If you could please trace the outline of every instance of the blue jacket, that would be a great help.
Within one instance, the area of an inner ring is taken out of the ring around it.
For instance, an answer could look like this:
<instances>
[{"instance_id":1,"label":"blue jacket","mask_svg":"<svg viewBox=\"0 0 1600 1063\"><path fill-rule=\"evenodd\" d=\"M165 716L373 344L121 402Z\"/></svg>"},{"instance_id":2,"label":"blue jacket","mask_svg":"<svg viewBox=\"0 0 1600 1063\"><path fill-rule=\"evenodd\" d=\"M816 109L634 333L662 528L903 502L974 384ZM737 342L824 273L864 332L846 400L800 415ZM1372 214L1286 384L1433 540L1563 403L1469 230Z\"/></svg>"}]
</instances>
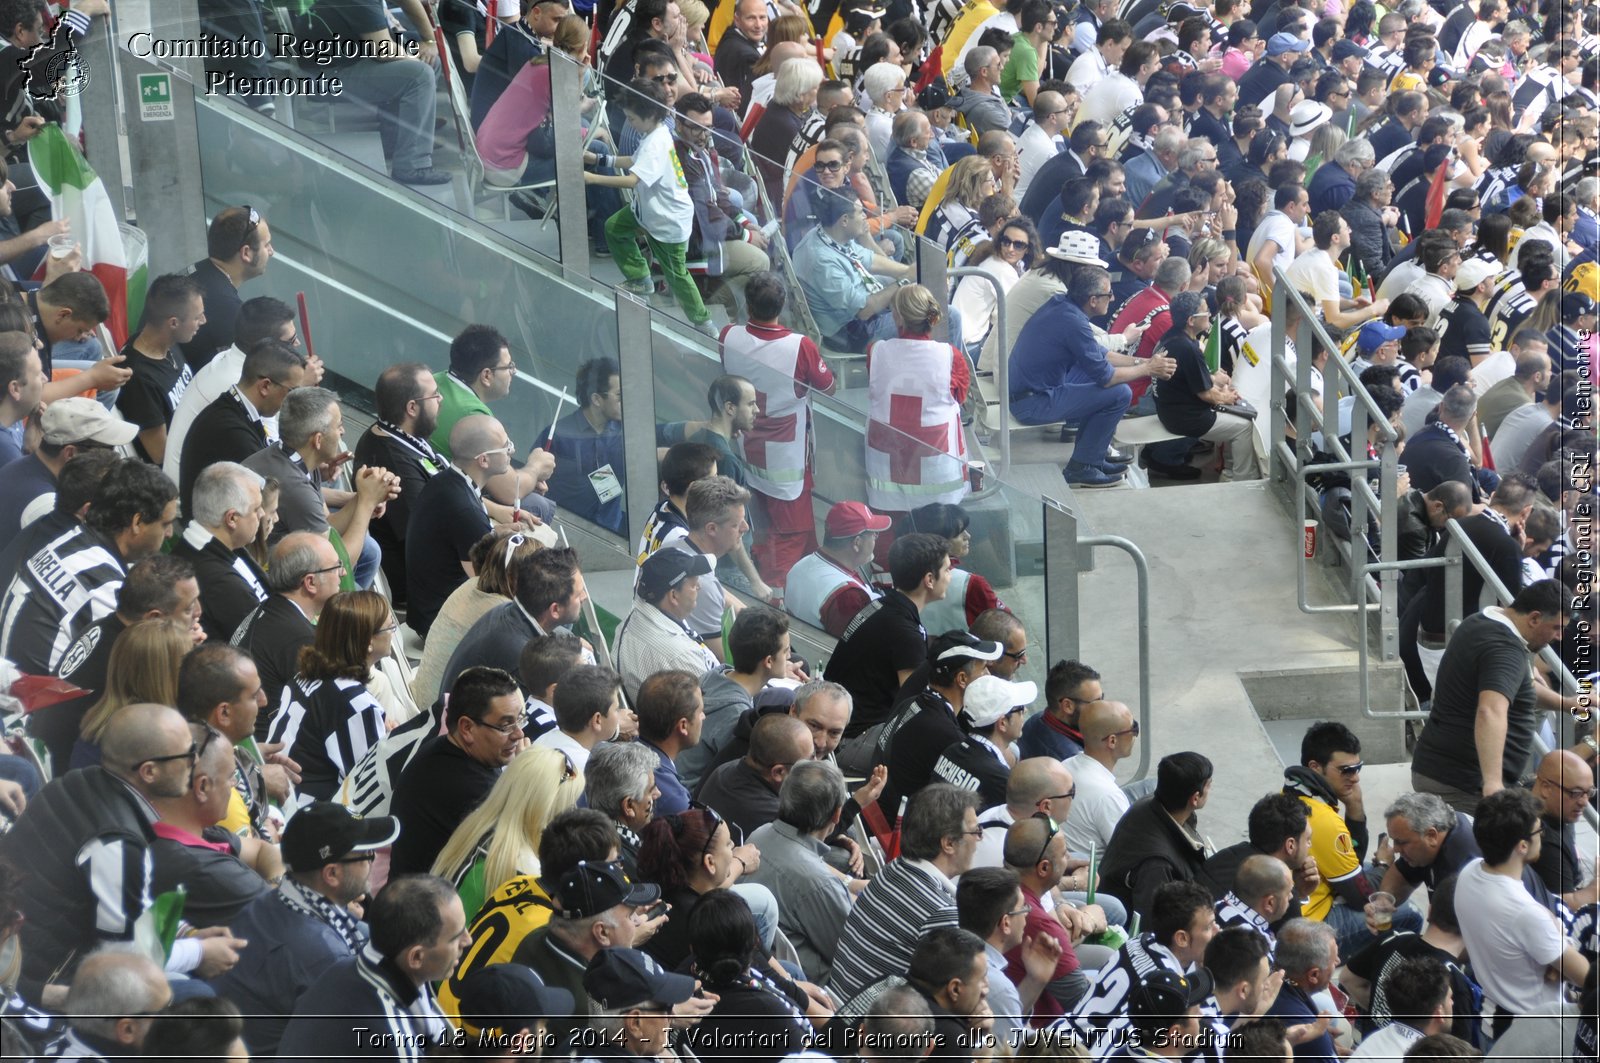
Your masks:
<instances>
[{"instance_id":1,"label":"blue jacket","mask_svg":"<svg viewBox=\"0 0 1600 1063\"><path fill-rule=\"evenodd\" d=\"M1600 255L1600 219L1585 207L1580 206L1576 223L1570 235L1571 240L1591 254Z\"/></svg>"},{"instance_id":2,"label":"blue jacket","mask_svg":"<svg viewBox=\"0 0 1600 1063\"><path fill-rule=\"evenodd\" d=\"M1063 760L1082 752L1082 744L1047 721L1048 710L1037 714L1026 722L1018 742L1019 756L1023 758L1048 757Z\"/></svg>"},{"instance_id":3,"label":"blue jacket","mask_svg":"<svg viewBox=\"0 0 1600 1063\"><path fill-rule=\"evenodd\" d=\"M552 446L549 431L543 434L537 445L552 452L556 458L556 470L548 482L548 496L560 509L588 520L618 534L626 534L625 491L602 502L590 474L609 464L618 486L626 485L625 452L621 422L610 422L597 434L579 409L554 425L555 438Z\"/></svg>"},{"instance_id":4,"label":"blue jacket","mask_svg":"<svg viewBox=\"0 0 1600 1063\"><path fill-rule=\"evenodd\" d=\"M1354 195L1355 180L1345 168L1330 160L1324 160L1311 179L1308 189L1311 212L1315 214L1330 210L1337 211Z\"/></svg>"},{"instance_id":5,"label":"blue jacket","mask_svg":"<svg viewBox=\"0 0 1600 1063\"><path fill-rule=\"evenodd\" d=\"M249 942L235 966L209 983L215 991L238 1005L245 1018L245 1040L257 1058L274 1056L289 1018L302 995L339 960L349 958L353 953L329 924L289 909L274 891L259 896L229 925L235 936Z\"/></svg>"},{"instance_id":6,"label":"blue jacket","mask_svg":"<svg viewBox=\"0 0 1600 1063\"><path fill-rule=\"evenodd\" d=\"M1023 327L1010 355L1009 378L1013 401L1028 394L1048 392L1067 383L1107 385L1113 373L1105 352L1096 341L1089 321L1081 309L1064 295L1056 295L1040 308Z\"/></svg>"}]
</instances>

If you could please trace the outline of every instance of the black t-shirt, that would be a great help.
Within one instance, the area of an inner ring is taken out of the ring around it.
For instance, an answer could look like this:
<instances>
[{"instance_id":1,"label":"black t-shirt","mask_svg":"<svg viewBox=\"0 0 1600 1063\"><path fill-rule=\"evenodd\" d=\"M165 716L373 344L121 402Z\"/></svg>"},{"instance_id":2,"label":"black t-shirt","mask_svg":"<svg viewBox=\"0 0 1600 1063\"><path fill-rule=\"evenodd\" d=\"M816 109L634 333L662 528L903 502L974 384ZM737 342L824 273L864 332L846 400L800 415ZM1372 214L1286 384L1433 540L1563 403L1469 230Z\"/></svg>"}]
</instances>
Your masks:
<instances>
[{"instance_id":1,"label":"black t-shirt","mask_svg":"<svg viewBox=\"0 0 1600 1063\"><path fill-rule=\"evenodd\" d=\"M855 705L845 734L852 738L887 719L899 681L898 672L915 669L927 659L927 636L915 604L900 591L892 589L882 597L866 605L848 625L824 671L825 679L842 684L851 694Z\"/></svg>"},{"instance_id":2,"label":"black t-shirt","mask_svg":"<svg viewBox=\"0 0 1600 1063\"><path fill-rule=\"evenodd\" d=\"M1438 357L1456 356L1465 357L1475 356L1482 358L1491 353L1491 333L1488 319L1471 299L1457 298L1440 316L1441 332Z\"/></svg>"},{"instance_id":3,"label":"black t-shirt","mask_svg":"<svg viewBox=\"0 0 1600 1063\"><path fill-rule=\"evenodd\" d=\"M1198 343L1185 334L1171 333L1163 342L1164 352L1178 363L1171 379L1158 382L1156 386L1157 413L1162 425L1170 431L1193 437L1202 436L1214 426L1217 416L1213 406L1198 396L1213 387L1213 380Z\"/></svg>"},{"instance_id":4,"label":"black t-shirt","mask_svg":"<svg viewBox=\"0 0 1600 1063\"><path fill-rule=\"evenodd\" d=\"M520 23L513 26L502 27L484 52L472 84L471 95L471 121L475 130L479 127L493 105L508 87L516 73L530 61L542 54L544 49L526 28Z\"/></svg>"},{"instance_id":5,"label":"black t-shirt","mask_svg":"<svg viewBox=\"0 0 1600 1063\"><path fill-rule=\"evenodd\" d=\"M1383 988L1382 975L1400 961L1415 958L1430 958L1444 964L1451 977L1454 1017L1450 1033L1473 1044L1481 1007L1481 993L1454 956L1424 940L1420 934L1409 931L1397 931L1368 945L1348 960L1348 970L1371 984L1371 1014L1374 1021L1388 1022L1396 1018L1396 1011L1387 1000ZM1401 1001L1397 1003L1399 1016L1410 1014L1409 1002Z\"/></svg>"},{"instance_id":6,"label":"black t-shirt","mask_svg":"<svg viewBox=\"0 0 1600 1063\"><path fill-rule=\"evenodd\" d=\"M936 761L932 773L938 780L950 783L962 789L979 794L980 808L990 808L1004 803L1009 776L1009 766L998 758L990 747L970 737L945 749Z\"/></svg>"},{"instance_id":7,"label":"black t-shirt","mask_svg":"<svg viewBox=\"0 0 1600 1063\"><path fill-rule=\"evenodd\" d=\"M965 737L956 721L952 705L940 694L929 687L908 704L885 727L880 735L874 760L888 765L888 780L880 799L880 806L893 815L898 808L900 797L914 794L933 780L933 769L940 756L951 746L962 742Z\"/></svg>"},{"instance_id":8,"label":"black t-shirt","mask_svg":"<svg viewBox=\"0 0 1600 1063\"><path fill-rule=\"evenodd\" d=\"M361 37L366 34L390 29L384 0L318 0L309 14L296 22L297 37L306 42L339 39L348 40ZM302 67L319 71L353 65L362 59L336 57L325 66L317 66L309 59L300 59Z\"/></svg>"},{"instance_id":9,"label":"black t-shirt","mask_svg":"<svg viewBox=\"0 0 1600 1063\"><path fill-rule=\"evenodd\" d=\"M169 350L163 358L154 359L138 351L131 341L120 351L133 375L118 391L116 406L123 418L143 431L160 426L168 426L193 375L191 367L183 361L176 346ZM137 453L147 461L155 461L136 436L133 444Z\"/></svg>"},{"instance_id":10,"label":"black t-shirt","mask_svg":"<svg viewBox=\"0 0 1600 1063\"><path fill-rule=\"evenodd\" d=\"M257 667L268 709L257 713L256 732L257 741L265 739L272 715L279 705L283 690L297 674L299 651L314 641L315 629L296 604L276 593L250 615L234 634L232 644L250 654Z\"/></svg>"},{"instance_id":11,"label":"black t-shirt","mask_svg":"<svg viewBox=\"0 0 1600 1063\"><path fill-rule=\"evenodd\" d=\"M1527 645L1515 631L1485 611L1466 618L1452 636L1439 666L1428 723L1415 747L1412 771L1421 776L1473 793L1482 789L1475 738L1475 723L1480 692L1493 690L1510 701L1502 765L1503 782L1513 787L1526 766L1538 717Z\"/></svg>"},{"instance_id":12,"label":"black t-shirt","mask_svg":"<svg viewBox=\"0 0 1600 1063\"><path fill-rule=\"evenodd\" d=\"M354 450L354 466L356 470L371 466L385 469L401 478L401 494L389 501L382 517L371 523L369 530L382 548L383 569L393 596L398 601L407 601L405 544L410 514L430 479L441 471L441 463L402 440L387 433L380 434L374 426L363 433Z\"/></svg>"},{"instance_id":13,"label":"black t-shirt","mask_svg":"<svg viewBox=\"0 0 1600 1063\"><path fill-rule=\"evenodd\" d=\"M217 353L233 345L236 334L237 320L242 304L241 297L230 279L208 258L195 264L191 278L201 286L206 319L189 342L181 345L183 359L193 371L198 371L211 361Z\"/></svg>"},{"instance_id":14,"label":"black t-shirt","mask_svg":"<svg viewBox=\"0 0 1600 1063\"><path fill-rule=\"evenodd\" d=\"M1404 880L1413 886L1424 886L1431 892L1439 882L1456 874L1469 862L1481 855L1472 832L1471 817L1458 811L1456 815L1456 824L1446 836L1433 862L1425 867L1414 867L1402 856L1396 856L1394 867Z\"/></svg>"},{"instance_id":15,"label":"black t-shirt","mask_svg":"<svg viewBox=\"0 0 1600 1063\"><path fill-rule=\"evenodd\" d=\"M1541 818L1544 826L1540 857L1532 867L1548 889L1558 895L1574 892L1582 885L1581 876L1582 868L1576 851L1573 827L1555 818L1546 816Z\"/></svg>"},{"instance_id":16,"label":"black t-shirt","mask_svg":"<svg viewBox=\"0 0 1600 1063\"><path fill-rule=\"evenodd\" d=\"M481 498L463 474L453 468L429 480L420 493L408 520L405 550L409 624L424 637L447 598L467 577L461 563L469 559L472 547L493 529Z\"/></svg>"},{"instance_id":17,"label":"black t-shirt","mask_svg":"<svg viewBox=\"0 0 1600 1063\"><path fill-rule=\"evenodd\" d=\"M401 821L402 829L391 856L391 875L429 872L435 859L464 818L483 801L499 777L500 772L471 758L443 734L432 739L406 768L396 783L390 813Z\"/></svg>"},{"instance_id":18,"label":"black t-shirt","mask_svg":"<svg viewBox=\"0 0 1600 1063\"><path fill-rule=\"evenodd\" d=\"M185 437L180 457L180 504L186 514L190 511L193 488L200 473L212 463L223 461L241 462L268 445L265 428L244 400L237 396L234 389L230 389L207 406L197 415Z\"/></svg>"}]
</instances>

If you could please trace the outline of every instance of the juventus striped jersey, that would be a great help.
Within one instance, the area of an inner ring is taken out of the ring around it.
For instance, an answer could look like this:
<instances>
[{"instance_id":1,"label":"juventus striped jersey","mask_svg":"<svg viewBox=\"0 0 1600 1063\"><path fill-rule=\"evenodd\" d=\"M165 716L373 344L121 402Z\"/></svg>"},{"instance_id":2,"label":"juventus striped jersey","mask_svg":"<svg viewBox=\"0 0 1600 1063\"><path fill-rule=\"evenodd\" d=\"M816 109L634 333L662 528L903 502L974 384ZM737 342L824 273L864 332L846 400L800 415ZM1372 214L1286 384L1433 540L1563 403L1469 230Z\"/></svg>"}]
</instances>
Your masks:
<instances>
[{"instance_id":1,"label":"juventus striped jersey","mask_svg":"<svg viewBox=\"0 0 1600 1063\"><path fill-rule=\"evenodd\" d=\"M1167 948L1157 943L1153 933L1144 933L1127 941L1119 948L1116 958L1101 968L1089 993L1082 998L1070 1014L1055 1021L1050 1029L1064 1038L1071 1034L1087 1049L1093 1059L1105 1059L1127 1040L1125 1031L1129 1028L1128 998L1134 985L1152 972L1164 968L1180 975L1186 974L1183 966Z\"/></svg>"},{"instance_id":2,"label":"juventus striped jersey","mask_svg":"<svg viewBox=\"0 0 1600 1063\"><path fill-rule=\"evenodd\" d=\"M348 772L386 735L385 710L358 680L341 678L330 681L309 680L298 674L284 689L282 701L270 727L268 741L285 743L290 755L301 766L300 794L331 801Z\"/></svg>"},{"instance_id":3,"label":"juventus striped jersey","mask_svg":"<svg viewBox=\"0 0 1600 1063\"><path fill-rule=\"evenodd\" d=\"M12 661L26 674L51 675L73 641L99 619L115 611L117 597L126 574L124 563L114 544L101 534L81 524L55 538L22 564L0 604L0 656Z\"/></svg>"}]
</instances>

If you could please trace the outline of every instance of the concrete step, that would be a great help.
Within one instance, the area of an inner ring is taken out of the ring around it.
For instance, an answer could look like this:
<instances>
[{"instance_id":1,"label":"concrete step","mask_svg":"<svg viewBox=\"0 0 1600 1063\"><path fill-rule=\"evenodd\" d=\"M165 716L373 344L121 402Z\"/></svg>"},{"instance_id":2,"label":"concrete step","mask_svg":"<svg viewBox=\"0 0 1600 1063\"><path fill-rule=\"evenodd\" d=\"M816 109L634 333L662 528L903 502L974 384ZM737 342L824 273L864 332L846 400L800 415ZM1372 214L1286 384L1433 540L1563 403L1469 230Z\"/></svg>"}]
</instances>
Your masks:
<instances>
[{"instance_id":1,"label":"concrete step","mask_svg":"<svg viewBox=\"0 0 1600 1063\"><path fill-rule=\"evenodd\" d=\"M1075 491L1070 500L1082 533L1118 534L1135 541L1145 553L1151 570L1152 727L1140 740L1151 744L1152 763L1177 750L1199 750L1216 764L1216 776L1204 821L1220 846L1242 838L1248 809L1261 795L1280 788L1283 762L1251 698L1252 688L1262 699L1262 712L1287 721L1279 725L1286 750L1289 730L1311 717L1342 719L1388 752L1368 760L1398 760L1399 725L1374 733L1349 692L1357 662L1353 618L1348 614L1304 614L1297 609L1295 563L1301 537L1287 505L1264 483L1187 485L1183 489ZM1096 567L1080 577L1081 659L1101 671L1108 696L1135 705L1137 698L1136 604L1132 562L1117 551L1096 551ZM1317 563L1308 575L1312 604L1341 602L1340 589Z\"/></svg>"}]
</instances>

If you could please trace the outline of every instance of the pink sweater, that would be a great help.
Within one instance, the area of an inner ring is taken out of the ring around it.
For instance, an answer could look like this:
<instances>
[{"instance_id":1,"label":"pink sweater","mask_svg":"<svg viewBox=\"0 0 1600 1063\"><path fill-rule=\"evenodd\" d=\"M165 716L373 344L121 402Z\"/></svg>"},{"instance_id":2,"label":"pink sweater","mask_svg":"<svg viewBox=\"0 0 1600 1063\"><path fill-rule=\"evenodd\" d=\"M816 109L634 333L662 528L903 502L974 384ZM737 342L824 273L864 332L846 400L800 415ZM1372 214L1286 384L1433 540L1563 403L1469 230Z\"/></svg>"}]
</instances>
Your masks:
<instances>
[{"instance_id":1,"label":"pink sweater","mask_svg":"<svg viewBox=\"0 0 1600 1063\"><path fill-rule=\"evenodd\" d=\"M486 115L477 131L476 142L481 160L488 166L503 170L521 169L526 163L528 138L545 121L550 107L550 71L547 62L525 64Z\"/></svg>"}]
</instances>

